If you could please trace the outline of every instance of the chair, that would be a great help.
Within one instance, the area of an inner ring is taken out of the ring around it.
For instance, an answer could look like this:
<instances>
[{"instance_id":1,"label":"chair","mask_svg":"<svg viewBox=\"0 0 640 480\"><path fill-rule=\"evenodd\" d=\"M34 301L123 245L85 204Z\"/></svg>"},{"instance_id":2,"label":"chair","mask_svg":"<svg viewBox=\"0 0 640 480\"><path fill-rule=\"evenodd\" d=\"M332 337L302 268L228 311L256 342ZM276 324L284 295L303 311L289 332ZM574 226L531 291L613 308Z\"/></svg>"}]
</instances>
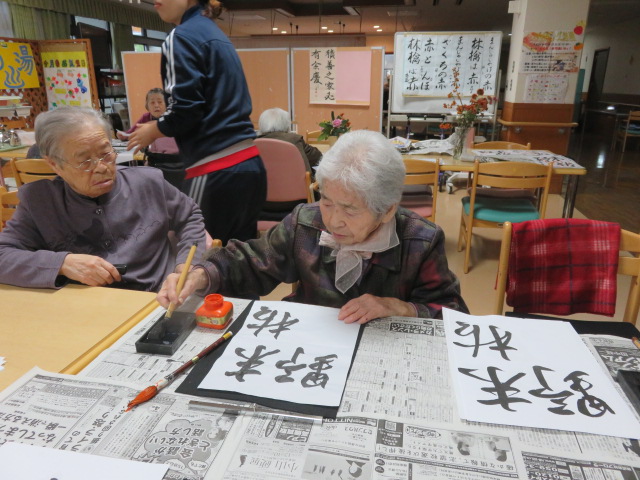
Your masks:
<instances>
[{"instance_id":1,"label":"chair","mask_svg":"<svg viewBox=\"0 0 640 480\"><path fill-rule=\"evenodd\" d=\"M621 149L623 153L625 152L627 139L630 137L633 138L640 138L640 110L637 111L631 111L628 116L627 119L619 129L616 134L616 138L614 142L615 144L620 140L622 143L622 147Z\"/></svg>"},{"instance_id":2,"label":"chair","mask_svg":"<svg viewBox=\"0 0 640 480\"><path fill-rule=\"evenodd\" d=\"M636 323L640 307L640 235L625 230L621 230L619 251L631 254L630 256L624 254L619 256L617 271L618 275L627 275L632 277L623 318L624 322ZM504 223L498 271L495 313L499 315L503 314L505 294L507 288L510 254L512 243L512 225L509 221ZM549 313L540 311L535 313Z\"/></svg>"},{"instance_id":3,"label":"chair","mask_svg":"<svg viewBox=\"0 0 640 480\"><path fill-rule=\"evenodd\" d=\"M464 274L468 273L473 227L501 228L505 221L516 222L544 218L546 212L547 198L553 170L553 164L545 165L520 162L508 162L480 163L476 160L474 165L472 186L470 196L463 198L460 229L458 244L458 251L462 250L463 241L465 243ZM502 188L543 189L538 197L539 209L527 198L509 198L477 195L478 190L486 186Z\"/></svg>"},{"instance_id":4,"label":"chair","mask_svg":"<svg viewBox=\"0 0 640 480\"><path fill-rule=\"evenodd\" d=\"M406 168L405 187L400 205L403 207L413 211L428 220L435 222L436 206L440 168L439 161L433 162L415 159L404 159L404 163Z\"/></svg>"},{"instance_id":5,"label":"chair","mask_svg":"<svg viewBox=\"0 0 640 480\"><path fill-rule=\"evenodd\" d=\"M319 140L318 138L321 133L321 130L311 131L307 130L305 134L305 142L309 144L309 143L318 144L328 144L330 143L328 139L323 140Z\"/></svg>"},{"instance_id":6,"label":"chair","mask_svg":"<svg viewBox=\"0 0 640 480\"><path fill-rule=\"evenodd\" d=\"M7 189L3 187L0 187L0 233L5 226L7 221L11 219L19 202L17 191L7 192Z\"/></svg>"},{"instance_id":7,"label":"chair","mask_svg":"<svg viewBox=\"0 0 640 480\"><path fill-rule=\"evenodd\" d=\"M53 180L57 175L50 166L44 159L17 159L13 158L11 162L17 188L24 184L43 179Z\"/></svg>"},{"instance_id":8,"label":"chair","mask_svg":"<svg viewBox=\"0 0 640 480\"><path fill-rule=\"evenodd\" d=\"M296 146L286 141L264 138L255 139L255 144L260 152L267 174L267 200L259 217L258 230L263 232L280 221L293 210L298 203L313 203L310 187L311 181L311 174L306 169L305 163L300 152Z\"/></svg>"},{"instance_id":9,"label":"chair","mask_svg":"<svg viewBox=\"0 0 640 480\"><path fill-rule=\"evenodd\" d=\"M488 142L478 143L473 146L474 149L489 149L512 150L531 150L531 143L527 143L526 145L522 144L504 141L490 141Z\"/></svg>"}]
</instances>

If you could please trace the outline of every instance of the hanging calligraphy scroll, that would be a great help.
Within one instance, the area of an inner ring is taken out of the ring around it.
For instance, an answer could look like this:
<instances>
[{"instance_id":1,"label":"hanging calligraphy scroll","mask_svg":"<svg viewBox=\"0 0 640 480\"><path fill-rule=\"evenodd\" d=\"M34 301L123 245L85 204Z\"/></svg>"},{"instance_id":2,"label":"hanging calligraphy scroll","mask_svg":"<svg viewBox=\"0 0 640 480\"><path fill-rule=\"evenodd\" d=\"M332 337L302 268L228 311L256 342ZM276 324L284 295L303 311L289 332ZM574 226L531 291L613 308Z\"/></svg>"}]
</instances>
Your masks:
<instances>
[{"instance_id":1,"label":"hanging calligraphy scroll","mask_svg":"<svg viewBox=\"0 0 640 480\"><path fill-rule=\"evenodd\" d=\"M442 105L452 89L454 67L459 71L461 92L463 96L470 96L480 88L484 89L486 95L495 96L498 88L498 70L502 36L502 32L413 32L396 34L394 48L395 53L392 92L391 111L395 113L450 113Z\"/></svg>"},{"instance_id":2,"label":"hanging calligraphy scroll","mask_svg":"<svg viewBox=\"0 0 640 480\"><path fill-rule=\"evenodd\" d=\"M328 48L313 48L309 50L310 81L310 104L336 104L369 105L371 82L371 53L370 49L326 47Z\"/></svg>"}]
</instances>

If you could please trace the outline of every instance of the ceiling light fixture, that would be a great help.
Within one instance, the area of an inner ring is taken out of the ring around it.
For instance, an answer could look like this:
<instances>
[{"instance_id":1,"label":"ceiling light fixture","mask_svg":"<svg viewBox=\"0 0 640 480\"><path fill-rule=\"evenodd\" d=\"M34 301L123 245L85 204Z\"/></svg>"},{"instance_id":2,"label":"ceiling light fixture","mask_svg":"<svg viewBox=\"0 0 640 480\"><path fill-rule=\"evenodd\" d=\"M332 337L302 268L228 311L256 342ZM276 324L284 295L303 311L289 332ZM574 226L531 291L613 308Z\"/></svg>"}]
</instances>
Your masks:
<instances>
[{"instance_id":1,"label":"ceiling light fixture","mask_svg":"<svg viewBox=\"0 0 640 480\"><path fill-rule=\"evenodd\" d=\"M328 30L328 33L334 33L334 31L332 30Z\"/></svg>"},{"instance_id":2,"label":"ceiling light fixture","mask_svg":"<svg viewBox=\"0 0 640 480\"><path fill-rule=\"evenodd\" d=\"M376 29L380 28L380 26L378 25L374 25L373 28Z\"/></svg>"},{"instance_id":3,"label":"ceiling light fixture","mask_svg":"<svg viewBox=\"0 0 640 480\"><path fill-rule=\"evenodd\" d=\"M321 29L326 30L327 30L328 27L324 26L322 26Z\"/></svg>"},{"instance_id":4,"label":"ceiling light fixture","mask_svg":"<svg viewBox=\"0 0 640 480\"><path fill-rule=\"evenodd\" d=\"M384 31L380 28L379 28L375 31L380 32Z\"/></svg>"},{"instance_id":5,"label":"ceiling light fixture","mask_svg":"<svg viewBox=\"0 0 640 480\"><path fill-rule=\"evenodd\" d=\"M355 16L359 16L359 13L357 9L353 7L345 6L344 9L349 15Z\"/></svg>"},{"instance_id":6,"label":"ceiling light fixture","mask_svg":"<svg viewBox=\"0 0 640 480\"><path fill-rule=\"evenodd\" d=\"M286 34L287 33L284 29L283 31L282 29L281 34Z\"/></svg>"}]
</instances>

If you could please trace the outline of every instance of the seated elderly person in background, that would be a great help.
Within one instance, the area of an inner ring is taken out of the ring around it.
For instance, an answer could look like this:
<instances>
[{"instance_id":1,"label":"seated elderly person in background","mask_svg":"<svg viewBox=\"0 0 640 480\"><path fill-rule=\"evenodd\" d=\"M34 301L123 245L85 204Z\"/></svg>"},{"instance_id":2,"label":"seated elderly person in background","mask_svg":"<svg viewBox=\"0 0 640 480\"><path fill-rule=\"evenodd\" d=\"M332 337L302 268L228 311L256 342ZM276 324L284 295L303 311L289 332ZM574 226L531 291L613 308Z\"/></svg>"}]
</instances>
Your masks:
<instances>
[{"instance_id":1,"label":"seated elderly person in background","mask_svg":"<svg viewBox=\"0 0 640 480\"><path fill-rule=\"evenodd\" d=\"M306 165L307 171L313 173L312 167L317 166L323 154L316 148L306 143L302 136L290 131L290 121L289 114L285 111L279 108L273 108L264 111L260 116L259 121L259 126L260 134L257 138L268 138L286 141L295 145L301 153Z\"/></svg>"},{"instance_id":2,"label":"seated elderly person in background","mask_svg":"<svg viewBox=\"0 0 640 480\"><path fill-rule=\"evenodd\" d=\"M342 136L323 158L316 172L321 198L319 203L300 205L279 224L270 229L262 238L245 242L231 240L226 247L207 251L206 262L190 271L180 297L175 294L178 276L174 274L168 277L158 295L158 301L165 307L171 301L181 303L191 292L206 293L216 292L231 296L266 295L281 282L289 283L298 282L297 290L284 300L340 308L339 319L348 323L355 322L364 323L379 317L398 316L441 317L443 307L468 312L460 293L459 281L449 269L444 249L444 234L441 228L410 211L398 206L402 192L405 170L401 156L383 135L369 131L355 131Z\"/></svg>"},{"instance_id":3,"label":"seated elderly person in background","mask_svg":"<svg viewBox=\"0 0 640 480\"><path fill-rule=\"evenodd\" d=\"M166 182L159 170L147 167L116 167L117 153L113 150L110 139L111 128L100 113L90 109L64 107L38 115L35 122L36 140L46 161L58 175L54 180L41 180L21 186L18 192L20 203L13 217L0 234L0 282L24 287L59 288L70 280L93 286L109 286L157 292L165 277L184 262L191 246L197 242L200 249L196 258L200 258L205 248L205 235L203 219L198 206L188 197ZM167 235L173 230L177 239L177 258ZM121 275L116 268L117 263L127 265L127 272Z\"/></svg>"}]
</instances>

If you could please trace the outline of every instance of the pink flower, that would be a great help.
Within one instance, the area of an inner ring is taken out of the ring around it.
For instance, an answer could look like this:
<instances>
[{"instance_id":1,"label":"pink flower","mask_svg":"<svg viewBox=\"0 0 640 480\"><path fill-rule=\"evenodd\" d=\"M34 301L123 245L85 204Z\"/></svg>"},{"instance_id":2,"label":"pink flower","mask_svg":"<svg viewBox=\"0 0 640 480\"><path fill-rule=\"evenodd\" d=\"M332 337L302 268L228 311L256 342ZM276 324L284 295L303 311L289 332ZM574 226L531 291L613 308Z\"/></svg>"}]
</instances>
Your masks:
<instances>
[{"instance_id":1,"label":"pink flower","mask_svg":"<svg viewBox=\"0 0 640 480\"><path fill-rule=\"evenodd\" d=\"M342 123L342 120L337 118L332 121L333 128L334 127L340 127Z\"/></svg>"}]
</instances>

